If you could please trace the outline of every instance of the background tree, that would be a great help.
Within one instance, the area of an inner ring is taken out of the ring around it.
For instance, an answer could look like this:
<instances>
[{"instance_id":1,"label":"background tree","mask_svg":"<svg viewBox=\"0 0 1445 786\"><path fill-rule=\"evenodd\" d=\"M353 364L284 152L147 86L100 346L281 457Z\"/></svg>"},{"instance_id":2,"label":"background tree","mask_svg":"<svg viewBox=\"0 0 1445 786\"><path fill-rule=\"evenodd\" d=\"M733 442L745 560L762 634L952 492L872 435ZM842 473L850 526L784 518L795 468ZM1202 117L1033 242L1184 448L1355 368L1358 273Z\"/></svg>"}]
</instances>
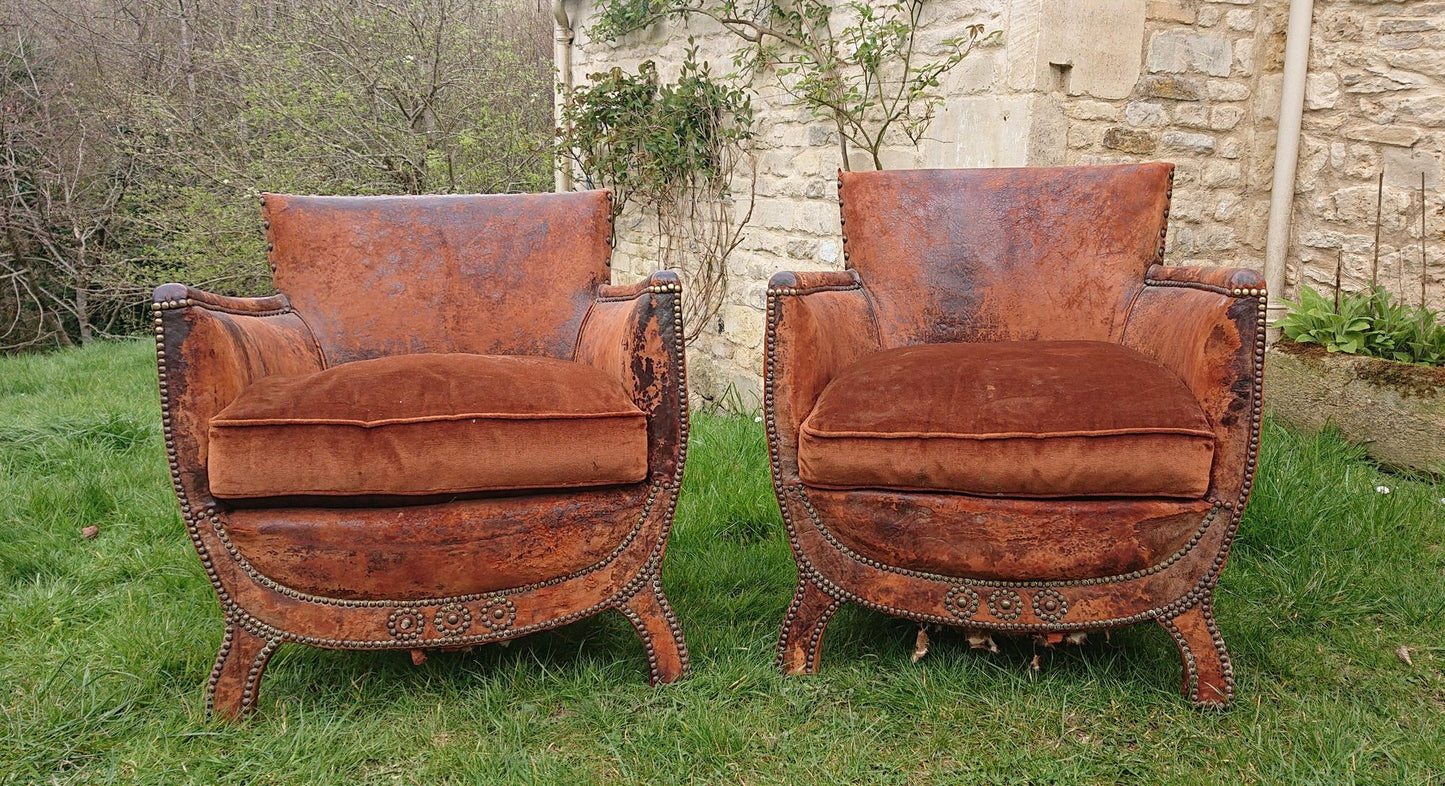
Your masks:
<instances>
[{"instance_id":1,"label":"background tree","mask_svg":"<svg viewBox=\"0 0 1445 786\"><path fill-rule=\"evenodd\" d=\"M0 0L0 348L72 343L130 330L142 324L145 293L159 281L181 279L239 295L270 289L255 197L265 190L311 193L396 194L545 190L550 186L552 78L550 16L539 0L385 0L361 4L332 0L296 4L262 0Z\"/></svg>"}]
</instances>

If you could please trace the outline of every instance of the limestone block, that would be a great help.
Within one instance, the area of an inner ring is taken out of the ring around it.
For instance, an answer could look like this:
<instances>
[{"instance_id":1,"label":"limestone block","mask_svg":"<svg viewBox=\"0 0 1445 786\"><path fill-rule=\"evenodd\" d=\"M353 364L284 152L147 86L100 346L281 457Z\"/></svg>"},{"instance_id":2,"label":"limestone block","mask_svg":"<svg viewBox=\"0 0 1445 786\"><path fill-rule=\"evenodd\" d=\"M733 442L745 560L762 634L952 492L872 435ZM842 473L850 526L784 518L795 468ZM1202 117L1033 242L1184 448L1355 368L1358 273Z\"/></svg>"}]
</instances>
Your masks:
<instances>
[{"instance_id":1,"label":"limestone block","mask_svg":"<svg viewBox=\"0 0 1445 786\"><path fill-rule=\"evenodd\" d=\"M1152 73L1177 73L1193 71L1220 77L1229 76L1232 59L1232 48L1229 40L1221 36L1178 31L1156 32L1150 42L1148 60L1148 70Z\"/></svg>"},{"instance_id":2,"label":"limestone block","mask_svg":"<svg viewBox=\"0 0 1445 786\"><path fill-rule=\"evenodd\" d=\"M1174 121L1176 125L1188 128L1205 129L1209 127L1208 112L1208 106L1196 104L1181 104L1174 109Z\"/></svg>"},{"instance_id":3,"label":"limestone block","mask_svg":"<svg viewBox=\"0 0 1445 786\"><path fill-rule=\"evenodd\" d=\"M1344 137L1348 139L1401 147L1411 147L1421 138L1421 132L1417 129L1401 126L1354 125L1345 127L1342 132Z\"/></svg>"},{"instance_id":4,"label":"limestone block","mask_svg":"<svg viewBox=\"0 0 1445 786\"><path fill-rule=\"evenodd\" d=\"M1340 91L1340 78L1334 74L1327 72L1309 73L1306 78L1305 99L1306 108L1312 110L1326 109L1335 107L1338 103Z\"/></svg>"},{"instance_id":5,"label":"limestone block","mask_svg":"<svg viewBox=\"0 0 1445 786\"><path fill-rule=\"evenodd\" d=\"M1388 98L1382 97L1385 102L1396 103L1398 120L1431 128L1445 128L1445 91L1431 95L1416 96L1412 95L1390 94Z\"/></svg>"},{"instance_id":6,"label":"limestone block","mask_svg":"<svg viewBox=\"0 0 1445 786\"><path fill-rule=\"evenodd\" d=\"M1168 125L1169 119L1163 105L1151 102L1135 101L1126 105L1124 114L1126 122L1131 126L1140 127L1158 127Z\"/></svg>"},{"instance_id":7,"label":"limestone block","mask_svg":"<svg viewBox=\"0 0 1445 786\"><path fill-rule=\"evenodd\" d=\"M1197 26L1201 28L1213 28L1218 24L1223 15L1223 9L1216 6L1206 5L1197 13Z\"/></svg>"},{"instance_id":8,"label":"limestone block","mask_svg":"<svg viewBox=\"0 0 1445 786\"><path fill-rule=\"evenodd\" d=\"M1227 159L1236 159L1240 157L1241 142L1236 138L1232 137L1227 137L1219 140L1217 148L1218 155Z\"/></svg>"},{"instance_id":9,"label":"limestone block","mask_svg":"<svg viewBox=\"0 0 1445 786\"><path fill-rule=\"evenodd\" d=\"M1165 149L1191 153L1205 154L1213 152L1215 148L1215 138L1207 134L1185 132L1170 130L1163 133L1160 140Z\"/></svg>"},{"instance_id":10,"label":"limestone block","mask_svg":"<svg viewBox=\"0 0 1445 786\"><path fill-rule=\"evenodd\" d=\"M1146 0L1024 0L1014 3L1010 19L1010 54L1011 86L1024 90L1060 90L1069 95L1084 95L1108 99L1121 99L1130 96L1139 77L1146 15Z\"/></svg>"},{"instance_id":11,"label":"limestone block","mask_svg":"<svg viewBox=\"0 0 1445 786\"><path fill-rule=\"evenodd\" d=\"M1231 221L1239 214L1242 204L1241 198L1237 194L1225 192L1219 195L1215 202L1214 209L1211 216L1214 220L1224 222Z\"/></svg>"},{"instance_id":12,"label":"limestone block","mask_svg":"<svg viewBox=\"0 0 1445 786\"><path fill-rule=\"evenodd\" d=\"M1069 148L1074 149L1089 148L1099 144L1101 135L1096 125L1087 123L1074 123L1069 126L1067 134L1067 143ZM1107 132L1104 136L1104 145L1109 147Z\"/></svg>"},{"instance_id":13,"label":"limestone block","mask_svg":"<svg viewBox=\"0 0 1445 786\"><path fill-rule=\"evenodd\" d=\"M1145 96L1175 100L1196 101L1201 98L1201 90L1197 81L1181 77L1163 74L1145 75L1139 82L1139 91Z\"/></svg>"},{"instance_id":14,"label":"limestone block","mask_svg":"<svg viewBox=\"0 0 1445 786\"><path fill-rule=\"evenodd\" d=\"M1156 149L1158 142L1157 138L1150 132L1115 126L1105 130L1103 137L1103 147L1143 155L1151 153Z\"/></svg>"},{"instance_id":15,"label":"limestone block","mask_svg":"<svg viewBox=\"0 0 1445 786\"><path fill-rule=\"evenodd\" d=\"M1438 18L1424 17L1409 18L1382 19L1379 23L1379 31L1386 34L1397 33L1424 32L1445 29L1445 24ZM1436 9L1438 14L1438 5Z\"/></svg>"},{"instance_id":16,"label":"limestone block","mask_svg":"<svg viewBox=\"0 0 1445 786\"><path fill-rule=\"evenodd\" d=\"M1401 51L1386 51L1382 52L1387 63L1394 67L1416 72L1422 75L1439 79L1445 79L1445 47L1434 49L1421 49Z\"/></svg>"},{"instance_id":17,"label":"limestone block","mask_svg":"<svg viewBox=\"0 0 1445 786\"><path fill-rule=\"evenodd\" d=\"M1442 157L1440 152L1421 149L1411 149L1390 148L1383 151L1383 165L1386 183L1391 186L1409 189L1419 189L1421 182L1421 173L1425 176L1424 183L1428 192L1439 192L1442 173Z\"/></svg>"},{"instance_id":18,"label":"limestone block","mask_svg":"<svg viewBox=\"0 0 1445 786\"><path fill-rule=\"evenodd\" d=\"M1243 109L1238 106L1215 106L1210 113L1209 128L1216 130L1226 130L1233 129L1243 118L1245 113Z\"/></svg>"},{"instance_id":19,"label":"limestone block","mask_svg":"<svg viewBox=\"0 0 1445 786\"><path fill-rule=\"evenodd\" d=\"M1209 160L1205 165L1201 178L1202 185L1212 188L1227 187L1239 185L1241 169L1238 162L1226 160Z\"/></svg>"},{"instance_id":20,"label":"limestone block","mask_svg":"<svg viewBox=\"0 0 1445 786\"><path fill-rule=\"evenodd\" d=\"M1192 4L1184 0L1149 0L1146 6L1146 15L1148 19L1161 21L1176 22L1191 25L1196 23L1196 12Z\"/></svg>"},{"instance_id":21,"label":"limestone block","mask_svg":"<svg viewBox=\"0 0 1445 786\"><path fill-rule=\"evenodd\" d=\"M945 101L941 111L936 116L922 145L924 166L935 167L1021 166L1033 163L1028 159L1029 139L1034 123L1034 102L1029 95L988 95L963 97Z\"/></svg>"},{"instance_id":22,"label":"limestone block","mask_svg":"<svg viewBox=\"0 0 1445 786\"><path fill-rule=\"evenodd\" d=\"M1340 79L1345 93L1368 94L1413 89L1424 84L1423 80L1416 76L1407 72L1378 66L1368 66L1361 70L1346 71L1341 74Z\"/></svg>"},{"instance_id":23,"label":"limestone block","mask_svg":"<svg viewBox=\"0 0 1445 786\"><path fill-rule=\"evenodd\" d=\"M1068 116L1077 120L1100 120L1117 121L1121 114L1120 105L1104 101L1086 100L1076 100L1065 103L1065 111Z\"/></svg>"},{"instance_id":24,"label":"limestone block","mask_svg":"<svg viewBox=\"0 0 1445 786\"><path fill-rule=\"evenodd\" d=\"M1246 100L1250 95L1249 85L1245 82L1220 79L1206 80L1204 87L1204 96L1211 101L1239 101Z\"/></svg>"},{"instance_id":25,"label":"limestone block","mask_svg":"<svg viewBox=\"0 0 1445 786\"><path fill-rule=\"evenodd\" d=\"M1232 30L1239 31L1253 31L1256 26L1256 15L1253 10L1245 9L1235 9L1226 12L1224 20L1227 27Z\"/></svg>"}]
</instances>

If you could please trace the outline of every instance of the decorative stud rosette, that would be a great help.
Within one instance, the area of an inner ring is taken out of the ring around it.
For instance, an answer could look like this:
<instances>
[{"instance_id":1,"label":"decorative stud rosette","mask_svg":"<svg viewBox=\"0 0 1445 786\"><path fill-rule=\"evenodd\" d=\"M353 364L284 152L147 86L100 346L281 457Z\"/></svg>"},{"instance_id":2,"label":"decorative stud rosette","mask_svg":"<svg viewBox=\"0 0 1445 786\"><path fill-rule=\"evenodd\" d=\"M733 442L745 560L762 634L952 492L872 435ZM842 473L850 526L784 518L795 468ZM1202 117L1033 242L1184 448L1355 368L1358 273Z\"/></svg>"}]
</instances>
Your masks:
<instances>
[{"instance_id":1,"label":"decorative stud rosette","mask_svg":"<svg viewBox=\"0 0 1445 786\"><path fill-rule=\"evenodd\" d=\"M492 632L499 632L511 627L516 615L516 606L511 600L504 598L493 598L483 605L480 611L480 617L482 625Z\"/></svg>"},{"instance_id":2,"label":"decorative stud rosette","mask_svg":"<svg viewBox=\"0 0 1445 786\"><path fill-rule=\"evenodd\" d=\"M391 635L398 640L409 641L418 639L422 634L426 625L426 618L418 609L407 607L398 607L391 612L388 618L387 627Z\"/></svg>"},{"instance_id":3,"label":"decorative stud rosette","mask_svg":"<svg viewBox=\"0 0 1445 786\"><path fill-rule=\"evenodd\" d=\"M1033 595L1032 602L1033 610L1038 617L1047 622L1056 622L1062 619L1068 612L1069 604L1062 594L1052 589L1043 589Z\"/></svg>"},{"instance_id":4,"label":"decorative stud rosette","mask_svg":"<svg viewBox=\"0 0 1445 786\"><path fill-rule=\"evenodd\" d=\"M463 604L448 604L441 607L433 617L433 624L437 631L444 635L459 635L465 633L472 623L472 613Z\"/></svg>"},{"instance_id":5,"label":"decorative stud rosette","mask_svg":"<svg viewBox=\"0 0 1445 786\"><path fill-rule=\"evenodd\" d=\"M990 594L987 601L990 612L994 617L1007 622L1017 619L1022 613L1024 606L1023 600L1017 592L1009 589L999 589Z\"/></svg>"},{"instance_id":6,"label":"decorative stud rosette","mask_svg":"<svg viewBox=\"0 0 1445 786\"><path fill-rule=\"evenodd\" d=\"M978 610L980 603L980 598L977 592L968 586L960 585L950 589L943 604L950 614L963 619L971 618Z\"/></svg>"}]
</instances>

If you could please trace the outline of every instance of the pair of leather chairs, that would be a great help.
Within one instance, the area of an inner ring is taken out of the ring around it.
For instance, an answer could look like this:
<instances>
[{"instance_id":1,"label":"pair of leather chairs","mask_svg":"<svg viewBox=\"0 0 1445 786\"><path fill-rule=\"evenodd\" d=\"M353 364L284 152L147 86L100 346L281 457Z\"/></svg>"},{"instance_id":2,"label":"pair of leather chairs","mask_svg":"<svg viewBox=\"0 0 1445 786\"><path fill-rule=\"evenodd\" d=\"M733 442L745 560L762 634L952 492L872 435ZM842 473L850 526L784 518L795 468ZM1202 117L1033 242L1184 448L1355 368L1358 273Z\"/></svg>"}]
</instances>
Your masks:
<instances>
[{"instance_id":1,"label":"pair of leather chairs","mask_svg":"<svg viewBox=\"0 0 1445 786\"><path fill-rule=\"evenodd\" d=\"M684 468L688 416L679 278L665 271L633 286L608 286L611 222L606 192L542 195L344 198L267 195L262 202L277 296L227 298L171 283L156 289L154 311L166 450L186 526L221 602L227 630L207 690L214 710L231 717L252 709L269 655L286 640L333 649L446 649L508 639L617 608L642 637L654 684L687 673L685 640L661 588L660 569ZM778 647L786 672L814 672L827 620L844 601L913 619L977 629L1056 633L1156 621L1171 633L1184 659L1184 693L1199 704L1226 704L1233 686L1227 653L1210 611L1211 594L1248 497L1258 442L1265 291L1253 270L1168 268L1160 264L1173 168L1150 164L1113 167L842 173L840 183L847 271L774 275L769 288L764 405L775 487L800 574Z\"/></svg>"}]
</instances>

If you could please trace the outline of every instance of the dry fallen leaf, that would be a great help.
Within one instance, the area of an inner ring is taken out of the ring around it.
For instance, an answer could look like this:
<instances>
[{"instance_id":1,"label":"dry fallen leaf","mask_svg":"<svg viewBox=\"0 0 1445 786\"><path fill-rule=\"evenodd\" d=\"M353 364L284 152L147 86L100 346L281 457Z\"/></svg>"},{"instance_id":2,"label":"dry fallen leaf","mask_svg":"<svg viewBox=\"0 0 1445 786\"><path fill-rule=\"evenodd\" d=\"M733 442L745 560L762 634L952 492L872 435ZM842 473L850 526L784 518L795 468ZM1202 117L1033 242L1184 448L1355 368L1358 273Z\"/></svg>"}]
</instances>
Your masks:
<instances>
[{"instance_id":1,"label":"dry fallen leaf","mask_svg":"<svg viewBox=\"0 0 1445 786\"><path fill-rule=\"evenodd\" d=\"M427 657L424 651L420 649L411 649L410 652L412 662L416 666L420 666L426 662Z\"/></svg>"},{"instance_id":2,"label":"dry fallen leaf","mask_svg":"<svg viewBox=\"0 0 1445 786\"><path fill-rule=\"evenodd\" d=\"M925 628L920 626L915 640L915 644L912 656L912 662L917 663L928 654L930 640Z\"/></svg>"},{"instance_id":3,"label":"dry fallen leaf","mask_svg":"<svg viewBox=\"0 0 1445 786\"><path fill-rule=\"evenodd\" d=\"M971 649L983 649L993 653L998 653L999 650L991 635L986 632L970 632L966 634L966 638Z\"/></svg>"},{"instance_id":4,"label":"dry fallen leaf","mask_svg":"<svg viewBox=\"0 0 1445 786\"><path fill-rule=\"evenodd\" d=\"M1082 646L1085 642L1087 638L1087 632L1081 631L1076 631L1066 635L1064 641L1069 644L1078 646Z\"/></svg>"},{"instance_id":5,"label":"dry fallen leaf","mask_svg":"<svg viewBox=\"0 0 1445 786\"><path fill-rule=\"evenodd\" d=\"M1405 665L1413 667L1413 662L1411 656L1412 648L1405 646L1401 646L1394 652Z\"/></svg>"},{"instance_id":6,"label":"dry fallen leaf","mask_svg":"<svg viewBox=\"0 0 1445 786\"><path fill-rule=\"evenodd\" d=\"M1051 648L1065 640L1065 635L1061 633L1036 633L1033 638L1036 644L1041 645L1047 648Z\"/></svg>"},{"instance_id":7,"label":"dry fallen leaf","mask_svg":"<svg viewBox=\"0 0 1445 786\"><path fill-rule=\"evenodd\" d=\"M1040 671L1040 656L1036 653L1032 659L1030 665L1030 670L1029 675L1031 679Z\"/></svg>"},{"instance_id":8,"label":"dry fallen leaf","mask_svg":"<svg viewBox=\"0 0 1445 786\"><path fill-rule=\"evenodd\" d=\"M85 539L95 539L99 534L99 527L95 525L91 525L82 529L81 533Z\"/></svg>"}]
</instances>

